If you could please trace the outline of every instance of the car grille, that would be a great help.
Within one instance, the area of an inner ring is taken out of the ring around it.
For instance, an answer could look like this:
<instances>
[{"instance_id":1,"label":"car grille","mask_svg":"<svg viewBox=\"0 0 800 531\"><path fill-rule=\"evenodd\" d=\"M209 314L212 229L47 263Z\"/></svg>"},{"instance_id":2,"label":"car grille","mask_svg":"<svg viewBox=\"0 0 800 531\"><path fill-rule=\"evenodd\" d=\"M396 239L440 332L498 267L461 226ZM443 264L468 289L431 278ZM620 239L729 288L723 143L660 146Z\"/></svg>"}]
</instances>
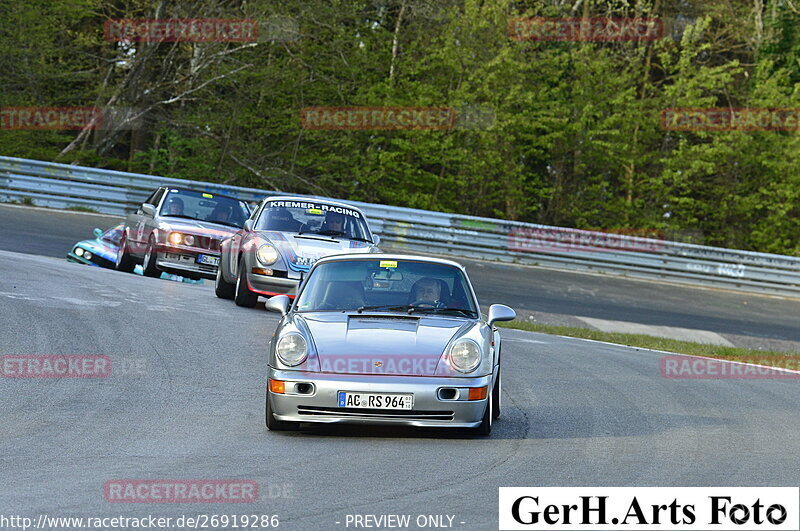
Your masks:
<instances>
[{"instance_id":1,"label":"car grille","mask_svg":"<svg viewBox=\"0 0 800 531\"><path fill-rule=\"evenodd\" d=\"M201 248L210 250L215 251L220 251L220 247L219 240L215 238L207 236L196 236L196 246Z\"/></svg>"},{"instance_id":2,"label":"car grille","mask_svg":"<svg viewBox=\"0 0 800 531\"><path fill-rule=\"evenodd\" d=\"M363 419L368 418L396 420L425 420L452 421L454 417L454 411L437 411L403 410L363 409L350 409L331 407L306 406L298 405L298 414L307 416L348 417Z\"/></svg>"}]
</instances>

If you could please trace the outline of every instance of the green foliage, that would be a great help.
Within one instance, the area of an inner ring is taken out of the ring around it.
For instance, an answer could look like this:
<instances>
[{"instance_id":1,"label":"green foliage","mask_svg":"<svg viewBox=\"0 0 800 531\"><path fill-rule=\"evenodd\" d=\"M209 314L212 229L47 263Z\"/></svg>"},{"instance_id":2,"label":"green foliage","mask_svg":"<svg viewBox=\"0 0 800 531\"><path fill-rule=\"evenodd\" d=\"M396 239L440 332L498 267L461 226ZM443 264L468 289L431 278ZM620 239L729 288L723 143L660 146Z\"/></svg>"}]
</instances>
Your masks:
<instances>
[{"instance_id":1,"label":"green foliage","mask_svg":"<svg viewBox=\"0 0 800 531\"><path fill-rule=\"evenodd\" d=\"M797 132L779 131L667 131L660 124L663 109L720 107L797 108L800 82L800 17L786 1L765 0L762 13L754 13L752 1L711 2L670 0L557 2L544 0L304 0L231 2L224 0L174 3L157 0L35 0L0 5L0 67L5 74L0 106L93 106L134 109L139 119L94 131L0 131L0 153L191 179L582 228L657 229L695 242L790 254L800 254L800 182ZM203 17L295 21L287 33L263 37L256 43L216 42L115 43L104 40L103 21L115 18L198 18ZM655 41L591 42L534 42L509 39L509 19L534 16L659 17L666 21L666 37ZM458 110L458 126L450 130L307 130L300 123L300 109L311 106L383 106L450 107ZM487 120L471 122L464 117L478 110Z\"/></svg>"}]
</instances>

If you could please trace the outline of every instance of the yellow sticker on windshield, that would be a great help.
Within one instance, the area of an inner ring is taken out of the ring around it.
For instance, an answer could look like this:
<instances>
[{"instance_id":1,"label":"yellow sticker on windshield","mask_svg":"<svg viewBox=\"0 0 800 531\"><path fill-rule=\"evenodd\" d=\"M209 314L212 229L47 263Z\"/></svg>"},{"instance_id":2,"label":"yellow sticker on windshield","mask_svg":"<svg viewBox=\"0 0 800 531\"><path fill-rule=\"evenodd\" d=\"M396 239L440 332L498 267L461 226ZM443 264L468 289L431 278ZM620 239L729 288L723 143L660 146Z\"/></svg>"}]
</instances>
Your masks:
<instances>
[{"instance_id":1,"label":"yellow sticker on windshield","mask_svg":"<svg viewBox=\"0 0 800 531\"><path fill-rule=\"evenodd\" d=\"M309 208L307 211L308 214L321 215L323 215L323 211L321 209L313 208Z\"/></svg>"},{"instance_id":2,"label":"yellow sticker on windshield","mask_svg":"<svg viewBox=\"0 0 800 531\"><path fill-rule=\"evenodd\" d=\"M384 268L397 268L397 261L380 261L379 266L379 267Z\"/></svg>"},{"instance_id":3,"label":"yellow sticker on windshield","mask_svg":"<svg viewBox=\"0 0 800 531\"><path fill-rule=\"evenodd\" d=\"M212 194L204 193L201 195L205 198L209 198L209 199L213 198L213 196Z\"/></svg>"}]
</instances>

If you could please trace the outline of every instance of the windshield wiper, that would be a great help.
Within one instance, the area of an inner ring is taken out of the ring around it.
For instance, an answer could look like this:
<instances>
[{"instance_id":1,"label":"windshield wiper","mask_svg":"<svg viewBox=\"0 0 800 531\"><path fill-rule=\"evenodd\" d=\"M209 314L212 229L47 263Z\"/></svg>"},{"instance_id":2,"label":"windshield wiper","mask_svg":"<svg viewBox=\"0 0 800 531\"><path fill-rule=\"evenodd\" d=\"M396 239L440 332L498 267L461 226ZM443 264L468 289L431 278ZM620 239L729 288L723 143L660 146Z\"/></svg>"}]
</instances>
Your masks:
<instances>
[{"instance_id":1,"label":"windshield wiper","mask_svg":"<svg viewBox=\"0 0 800 531\"><path fill-rule=\"evenodd\" d=\"M238 228L242 228L242 226L231 222L218 221L206 220L207 222L227 226Z\"/></svg>"},{"instance_id":2,"label":"windshield wiper","mask_svg":"<svg viewBox=\"0 0 800 531\"><path fill-rule=\"evenodd\" d=\"M477 317L477 313L473 310L457 308L428 308L414 307L408 310L410 314L412 310L427 313L455 313L465 315L465 316L474 318Z\"/></svg>"},{"instance_id":3,"label":"windshield wiper","mask_svg":"<svg viewBox=\"0 0 800 531\"><path fill-rule=\"evenodd\" d=\"M306 231L300 230L297 235L307 235L309 234L325 236L339 236L344 235L344 231L335 231L331 230L317 231Z\"/></svg>"},{"instance_id":4,"label":"windshield wiper","mask_svg":"<svg viewBox=\"0 0 800 531\"><path fill-rule=\"evenodd\" d=\"M203 221L195 217L186 215L184 214L161 214L161 216L190 219L200 221Z\"/></svg>"},{"instance_id":5,"label":"windshield wiper","mask_svg":"<svg viewBox=\"0 0 800 531\"><path fill-rule=\"evenodd\" d=\"M374 243L373 241L363 238L355 237L351 237L347 239L349 239L355 241L370 243Z\"/></svg>"},{"instance_id":6,"label":"windshield wiper","mask_svg":"<svg viewBox=\"0 0 800 531\"><path fill-rule=\"evenodd\" d=\"M407 311L410 313L411 308L409 306L395 305L375 305L373 306L362 306L357 309L357 311L359 314L365 311L378 310L401 311Z\"/></svg>"}]
</instances>

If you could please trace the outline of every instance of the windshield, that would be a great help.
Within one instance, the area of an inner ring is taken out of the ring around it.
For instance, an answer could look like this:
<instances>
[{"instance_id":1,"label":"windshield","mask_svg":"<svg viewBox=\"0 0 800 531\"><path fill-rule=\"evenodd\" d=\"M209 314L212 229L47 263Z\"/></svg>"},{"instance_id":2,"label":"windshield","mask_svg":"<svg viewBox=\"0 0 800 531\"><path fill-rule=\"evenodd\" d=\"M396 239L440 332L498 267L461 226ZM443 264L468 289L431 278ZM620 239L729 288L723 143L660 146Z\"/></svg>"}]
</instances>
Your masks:
<instances>
[{"instance_id":1,"label":"windshield","mask_svg":"<svg viewBox=\"0 0 800 531\"><path fill-rule=\"evenodd\" d=\"M267 203L262 211L256 224L256 230L264 230L305 234L314 234L338 238L352 239L372 242L372 238L363 217L359 211L333 204L316 201L299 201L275 200Z\"/></svg>"},{"instance_id":2,"label":"windshield","mask_svg":"<svg viewBox=\"0 0 800 531\"><path fill-rule=\"evenodd\" d=\"M327 310L364 312L377 311L416 313L440 313L472 318L479 317L467 281L460 269L444 264L407 260L361 259L329 262L316 267L309 278L296 303L297 311L323 311Z\"/></svg>"},{"instance_id":3,"label":"windshield","mask_svg":"<svg viewBox=\"0 0 800 531\"><path fill-rule=\"evenodd\" d=\"M120 241L122 233L123 225L120 224L116 226L105 231L100 237L100 239L106 242L111 244L118 245Z\"/></svg>"},{"instance_id":4,"label":"windshield","mask_svg":"<svg viewBox=\"0 0 800 531\"><path fill-rule=\"evenodd\" d=\"M229 226L242 227L245 221L249 216L249 211L245 202L224 196L219 196L214 194L187 190L171 189L164 200L159 215L193 219L215 223Z\"/></svg>"}]
</instances>

